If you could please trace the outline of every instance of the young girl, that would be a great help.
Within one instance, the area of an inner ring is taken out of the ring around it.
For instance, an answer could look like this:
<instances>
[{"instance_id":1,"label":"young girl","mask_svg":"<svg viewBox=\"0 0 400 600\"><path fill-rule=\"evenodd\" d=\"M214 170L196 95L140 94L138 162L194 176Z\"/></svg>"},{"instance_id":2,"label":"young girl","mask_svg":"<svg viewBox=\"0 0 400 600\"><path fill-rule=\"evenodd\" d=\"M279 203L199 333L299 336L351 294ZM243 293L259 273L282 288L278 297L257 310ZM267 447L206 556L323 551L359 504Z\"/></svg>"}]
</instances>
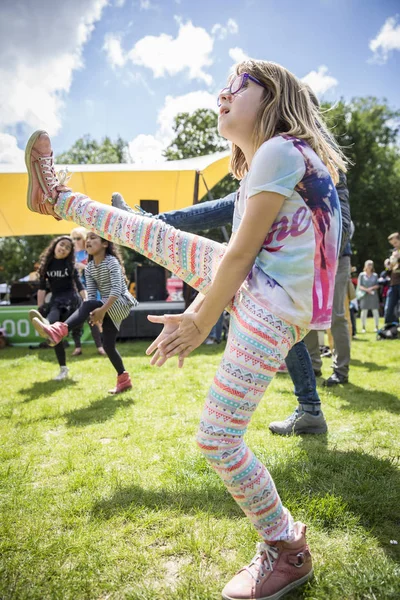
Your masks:
<instances>
[{"instance_id":1,"label":"young girl","mask_svg":"<svg viewBox=\"0 0 400 600\"><path fill-rule=\"evenodd\" d=\"M222 591L226 600L277 598L309 579L312 573L311 557L305 538L305 525L295 522L281 501L267 468L253 455L243 439L252 415L274 375L290 349L310 329L327 329L330 324L334 282L339 244L340 214L336 190L337 168L346 169L340 153L300 81L283 67L269 62L248 60L237 65L228 85L218 96L220 134L232 142L231 171L242 182L234 217L234 234L228 247L195 235L179 231L157 220L131 214L97 203L78 193L71 192L55 175L50 140L45 132L36 132L27 145L26 158L29 175L28 206L31 210L74 221L115 241L131 247L172 271L203 294L182 316L151 318L165 323L165 330L147 352L157 351L151 363L163 364L170 355L179 354L179 365L191 351L201 344L227 304L231 313L229 336L224 355L207 398L197 439L199 447L261 536L262 540L251 563L237 574Z\"/></svg>"},{"instance_id":2,"label":"young girl","mask_svg":"<svg viewBox=\"0 0 400 600\"><path fill-rule=\"evenodd\" d=\"M38 307L39 311L43 308L46 294L46 281L50 284L51 298L47 320L43 318L42 313L32 309L28 314L32 322L36 320L50 324L59 321L63 321L75 311L80 302L78 292L84 301L86 297L86 292L75 267L75 259L72 239L68 236L61 236L52 241L48 247L44 250L40 258L40 265L39 270L40 284L38 294ZM55 345L55 351L60 368L55 380L62 380L68 377L68 369L66 365L66 354L62 340Z\"/></svg>"},{"instance_id":3,"label":"young girl","mask_svg":"<svg viewBox=\"0 0 400 600\"><path fill-rule=\"evenodd\" d=\"M100 325L103 329L103 340L105 352L117 372L117 382L115 387L108 392L115 394L120 393L132 387L130 376L125 370L122 359L116 348L116 338L122 321L129 315L131 308L137 304L135 298L128 292L122 260L117 249L112 242L103 239L94 233L89 232L86 239L86 249L89 256L89 260L85 271L88 299L64 322L56 322L52 324L48 324L37 318L32 319L35 328L41 336L49 340L52 345L60 343L65 336L72 330L83 325L88 318L91 325ZM101 299L96 299L98 291Z\"/></svg>"},{"instance_id":4,"label":"young girl","mask_svg":"<svg viewBox=\"0 0 400 600\"><path fill-rule=\"evenodd\" d=\"M379 291L378 275L374 271L374 264L372 260L365 261L363 272L358 275L357 288L362 292L364 292L363 296L359 299L361 314L361 319L362 333L366 333L366 326L368 310L372 311L375 324L375 331L379 330L379 300L378 289Z\"/></svg>"},{"instance_id":5,"label":"young girl","mask_svg":"<svg viewBox=\"0 0 400 600\"><path fill-rule=\"evenodd\" d=\"M71 236L74 246L76 263L75 264L76 267L83 285L86 286L85 271L88 261L88 255L85 246L87 231L84 227L76 227L71 232ZM101 335L99 327L96 325L90 325L91 333L99 354L104 355L106 354L102 345ZM82 354L81 339L83 331L83 327L77 327L72 333L75 345L75 349L72 354L72 356L78 356Z\"/></svg>"}]
</instances>

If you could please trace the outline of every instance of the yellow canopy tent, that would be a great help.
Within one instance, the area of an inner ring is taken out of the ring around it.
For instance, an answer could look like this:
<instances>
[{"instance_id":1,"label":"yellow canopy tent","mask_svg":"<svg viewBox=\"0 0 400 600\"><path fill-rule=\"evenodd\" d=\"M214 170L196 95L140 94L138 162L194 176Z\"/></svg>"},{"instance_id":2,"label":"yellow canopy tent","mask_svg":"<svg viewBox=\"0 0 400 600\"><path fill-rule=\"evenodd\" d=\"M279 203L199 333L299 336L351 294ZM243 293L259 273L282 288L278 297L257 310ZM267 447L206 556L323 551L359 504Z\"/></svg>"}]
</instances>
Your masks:
<instances>
[{"instance_id":1,"label":"yellow canopy tent","mask_svg":"<svg viewBox=\"0 0 400 600\"><path fill-rule=\"evenodd\" d=\"M136 204L146 206L145 200L158 201L158 211L163 212L182 208L195 203L211 188L219 182L228 172L229 151L211 155L150 165L122 164L94 165L72 165L69 169L73 175L70 183L75 191L79 191L100 202L109 204L114 191L120 192L131 207ZM69 233L73 227L72 223L61 221L57 222L53 217L44 217L30 211L26 206L27 174L25 169L0 165L0 237L25 235L60 234Z\"/></svg>"}]
</instances>

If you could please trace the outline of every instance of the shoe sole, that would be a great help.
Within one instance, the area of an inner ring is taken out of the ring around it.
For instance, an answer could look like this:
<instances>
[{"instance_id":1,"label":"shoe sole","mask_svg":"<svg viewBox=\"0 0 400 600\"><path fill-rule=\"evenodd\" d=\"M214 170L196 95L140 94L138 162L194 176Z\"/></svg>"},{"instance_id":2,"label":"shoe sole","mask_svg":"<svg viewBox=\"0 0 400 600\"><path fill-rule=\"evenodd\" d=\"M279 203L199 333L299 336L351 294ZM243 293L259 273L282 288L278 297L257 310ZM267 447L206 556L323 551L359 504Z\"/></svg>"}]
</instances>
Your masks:
<instances>
[{"instance_id":1,"label":"shoe sole","mask_svg":"<svg viewBox=\"0 0 400 600\"><path fill-rule=\"evenodd\" d=\"M295 588L303 585L309 580L313 577L313 568L311 571L301 578L289 584L284 588L272 595L260 597L256 600L277 600ZM223 600L237 600L236 598L223 594L222 595ZM251 600L250 596L249 598L245 600Z\"/></svg>"},{"instance_id":2,"label":"shoe sole","mask_svg":"<svg viewBox=\"0 0 400 600\"><path fill-rule=\"evenodd\" d=\"M57 343L53 341L51 337L49 335L43 328L44 323L41 321L36 317L35 316L32 320L32 322L33 326L37 332L42 338L46 339L49 345L50 346L54 347Z\"/></svg>"},{"instance_id":3,"label":"shoe sole","mask_svg":"<svg viewBox=\"0 0 400 600\"><path fill-rule=\"evenodd\" d=\"M39 311L33 309L28 312L28 317L31 323L33 324L33 318L35 318L39 319L43 323L47 325L50 325L49 321L44 317L41 315Z\"/></svg>"},{"instance_id":4,"label":"shoe sole","mask_svg":"<svg viewBox=\"0 0 400 600\"><path fill-rule=\"evenodd\" d=\"M116 192L112 194L111 203L112 206L124 211L136 214L139 214L129 206L125 201L122 195Z\"/></svg>"},{"instance_id":5,"label":"shoe sole","mask_svg":"<svg viewBox=\"0 0 400 600\"><path fill-rule=\"evenodd\" d=\"M34 212L40 212L34 207L33 207L30 200L32 196L32 182L33 178L31 160L30 160L32 149L37 140L39 136L47 132L43 130L38 130L32 134L28 141L25 151L25 163L27 168L28 174L28 184L27 203L28 209Z\"/></svg>"},{"instance_id":6,"label":"shoe sole","mask_svg":"<svg viewBox=\"0 0 400 600\"><path fill-rule=\"evenodd\" d=\"M112 395L116 395L124 392L129 390L132 389L133 386L131 385L128 387L124 388L124 389L119 391L109 390L109 392L108 393Z\"/></svg>"},{"instance_id":7,"label":"shoe sole","mask_svg":"<svg viewBox=\"0 0 400 600\"><path fill-rule=\"evenodd\" d=\"M327 428L321 428L310 430L311 429L293 430L289 431L291 432L286 432L275 430L270 427L269 426L270 431L274 434L279 435L284 435L288 436L293 435L316 434L325 434L329 431L328 430Z\"/></svg>"}]
</instances>

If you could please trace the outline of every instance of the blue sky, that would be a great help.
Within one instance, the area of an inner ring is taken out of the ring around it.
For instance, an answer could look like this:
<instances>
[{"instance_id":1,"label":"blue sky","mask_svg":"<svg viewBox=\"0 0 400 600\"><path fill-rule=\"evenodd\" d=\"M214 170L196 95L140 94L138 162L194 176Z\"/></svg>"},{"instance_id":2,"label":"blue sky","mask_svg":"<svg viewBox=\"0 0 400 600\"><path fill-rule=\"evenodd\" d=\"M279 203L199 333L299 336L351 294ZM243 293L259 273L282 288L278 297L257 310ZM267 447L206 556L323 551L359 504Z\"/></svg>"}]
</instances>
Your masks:
<instances>
[{"instance_id":1,"label":"blue sky","mask_svg":"<svg viewBox=\"0 0 400 600\"><path fill-rule=\"evenodd\" d=\"M138 162L161 157L161 150L171 141L173 116L184 109L190 112L200 107L215 107L215 94L224 85L231 66L244 55L279 62L310 84L321 98L331 100L369 95L387 98L392 108L400 108L400 8L398 0L311 0L303 2L292 0L232 0L228 2L176 0L65 0L61 3L49 0L2 0L0 7L0 66L3 84L0 93L0 162L20 163L26 138L37 128L47 129L52 135L55 153L66 150L81 136L87 133L98 139L106 135L114 139L119 135L129 142L132 160Z\"/></svg>"}]
</instances>

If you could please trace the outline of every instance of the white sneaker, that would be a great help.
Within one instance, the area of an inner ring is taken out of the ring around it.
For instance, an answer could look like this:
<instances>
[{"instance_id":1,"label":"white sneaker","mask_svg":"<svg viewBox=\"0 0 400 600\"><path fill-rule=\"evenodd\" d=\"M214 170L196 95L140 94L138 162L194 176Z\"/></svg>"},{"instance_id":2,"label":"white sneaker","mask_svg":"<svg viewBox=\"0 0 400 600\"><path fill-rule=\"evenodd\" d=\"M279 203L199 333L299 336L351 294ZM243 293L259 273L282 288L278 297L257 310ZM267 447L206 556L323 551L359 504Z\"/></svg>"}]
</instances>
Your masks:
<instances>
[{"instance_id":1,"label":"white sneaker","mask_svg":"<svg viewBox=\"0 0 400 600\"><path fill-rule=\"evenodd\" d=\"M69 370L68 367L64 366L62 366L58 375L55 377L54 378L55 381L60 381L65 379L68 378L69 374Z\"/></svg>"},{"instance_id":2,"label":"white sneaker","mask_svg":"<svg viewBox=\"0 0 400 600\"><path fill-rule=\"evenodd\" d=\"M366 333L366 329L362 329L362 333Z\"/></svg>"}]
</instances>

